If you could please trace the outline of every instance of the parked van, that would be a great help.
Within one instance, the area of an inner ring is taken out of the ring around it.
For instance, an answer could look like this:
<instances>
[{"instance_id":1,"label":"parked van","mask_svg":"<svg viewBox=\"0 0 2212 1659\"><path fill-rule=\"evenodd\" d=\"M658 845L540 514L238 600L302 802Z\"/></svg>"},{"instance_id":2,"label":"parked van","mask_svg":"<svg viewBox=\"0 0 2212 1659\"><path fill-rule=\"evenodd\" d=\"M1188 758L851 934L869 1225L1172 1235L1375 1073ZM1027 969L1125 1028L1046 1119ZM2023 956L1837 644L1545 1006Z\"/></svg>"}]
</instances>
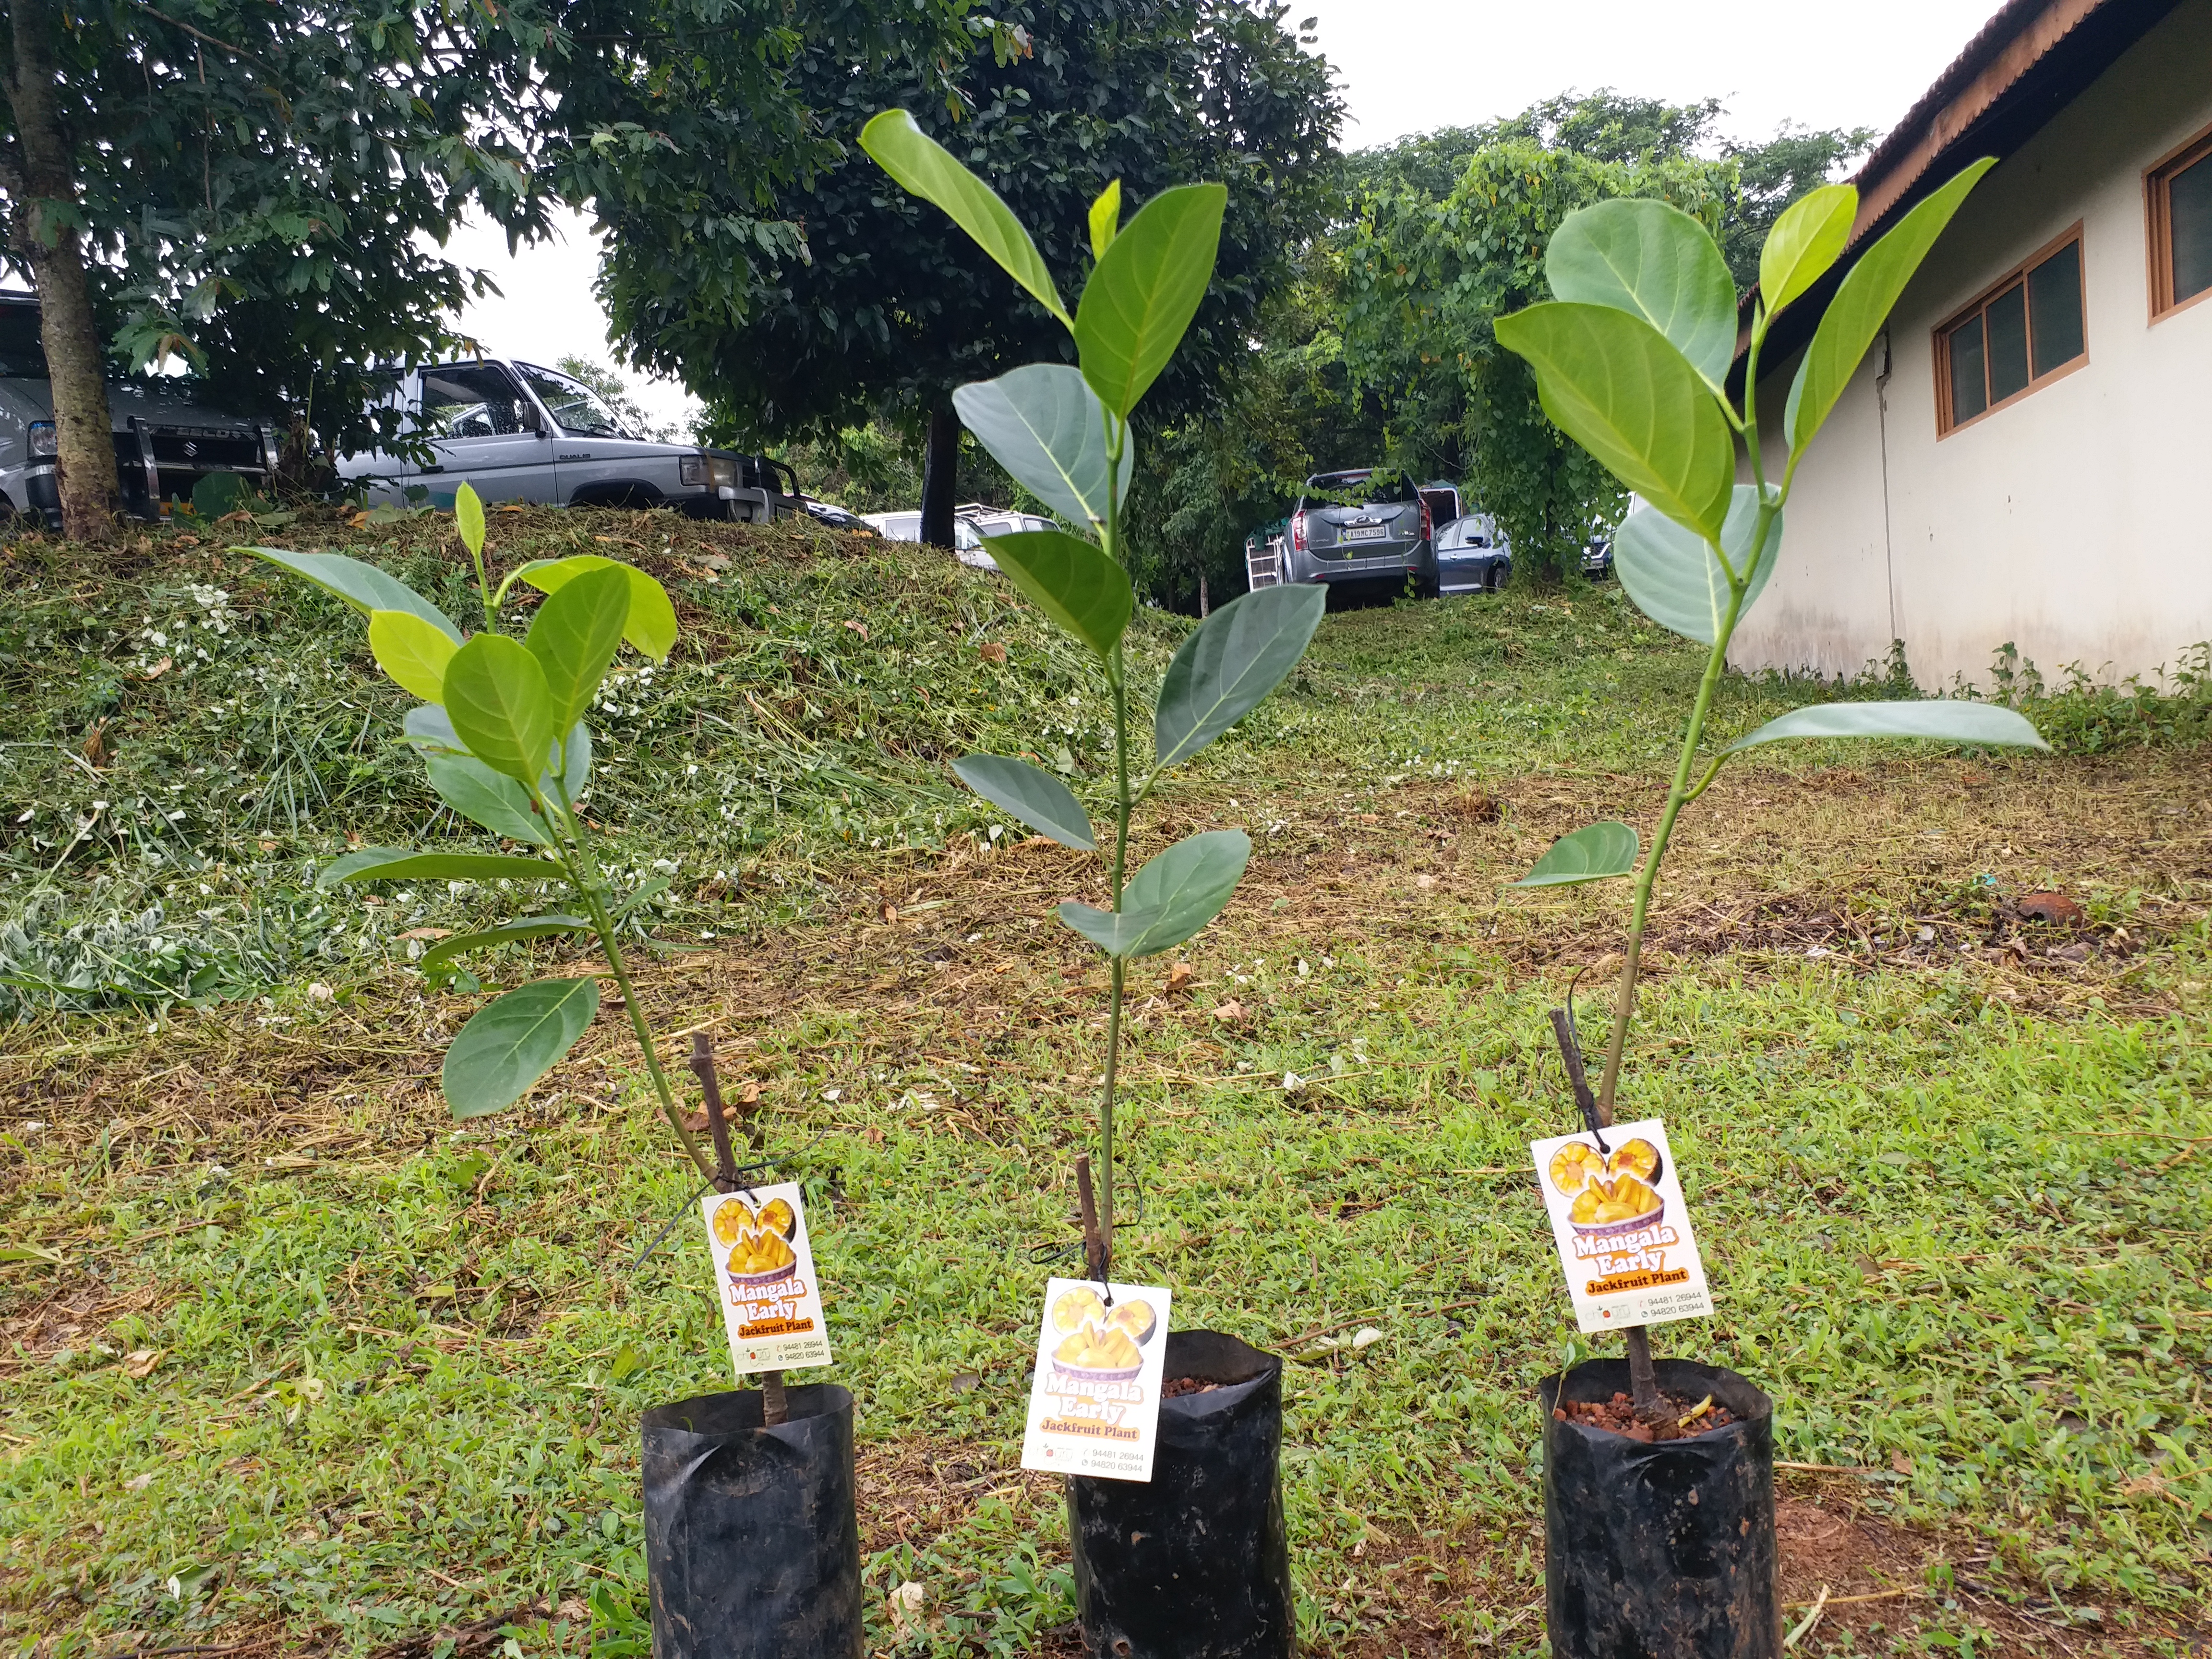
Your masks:
<instances>
[{"instance_id":1,"label":"parked van","mask_svg":"<svg viewBox=\"0 0 2212 1659\"><path fill-rule=\"evenodd\" d=\"M464 481L488 502L674 507L694 516L763 523L805 509L794 474L781 462L692 444L665 443L636 435L588 386L559 372L523 362L482 358L410 369L397 378L387 398L402 409L406 429L428 443L428 463L380 451L341 459L338 473L372 502L417 501L449 507Z\"/></svg>"}]
</instances>

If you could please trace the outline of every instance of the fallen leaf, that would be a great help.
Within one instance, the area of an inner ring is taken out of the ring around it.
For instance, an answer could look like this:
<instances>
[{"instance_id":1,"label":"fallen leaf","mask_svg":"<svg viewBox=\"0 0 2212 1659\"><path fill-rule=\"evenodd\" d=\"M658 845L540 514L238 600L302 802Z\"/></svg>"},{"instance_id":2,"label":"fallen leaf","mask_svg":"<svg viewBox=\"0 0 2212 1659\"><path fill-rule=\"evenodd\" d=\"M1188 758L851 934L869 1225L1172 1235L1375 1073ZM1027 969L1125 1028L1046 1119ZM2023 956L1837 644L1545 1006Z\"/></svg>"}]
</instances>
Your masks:
<instances>
[{"instance_id":1,"label":"fallen leaf","mask_svg":"<svg viewBox=\"0 0 2212 1659\"><path fill-rule=\"evenodd\" d=\"M159 1363L164 1351L141 1350L131 1352L125 1357L124 1366L126 1375L135 1379L143 1379L152 1372Z\"/></svg>"},{"instance_id":2,"label":"fallen leaf","mask_svg":"<svg viewBox=\"0 0 2212 1659\"><path fill-rule=\"evenodd\" d=\"M922 1585L908 1580L901 1583L888 1595L887 1601L893 1625L902 1641L921 1625L926 1596Z\"/></svg>"},{"instance_id":3,"label":"fallen leaf","mask_svg":"<svg viewBox=\"0 0 2212 1659\"><path fill-rule=\"evenodd\" d=\"M1890 1464L1893 1471L1900 1474L1908 1475L1913 1472L1913 1462L1903 1451L1893 1451L1890 1459Z\"/></svg>"},{"instance_id":4,"label":"fallen leaf","mask_svg":"<svg viewBox=\"0 0 2212 1659\"><path fill-rule=\"evenodd\" d=\"M451 937L452 930L434 927L424 926L405 930L396 936L401 940L434 940ZM262 843L264 850L273 848L274 843Z\"/></svg>"},{"instance_id":5,"label":"fallen leaf","mask_svg":"<svg viewBox=\"0 0 2212 1659\"><path fill-rule=\"evenodd\" d=\"M955 1393L963 1394L973 1392L981 1386L981 1379L976 1373L964 1371L955 1375L951 1380L950 1387Z\"/></svg>"},{"instance_id":6,"label":"fallen leaf","mask_svg":"<svg viewBox=\"0 0 2212 1659\"><path fill-rule=\"evenodd\" d=\"M993 641L986 641L980 645L979 652L984 660L995 664L1004 664L1007 659L1006 647L1002 644Z\"/></svg>"},{"instance_id":7,"label":"fallen leaf","mask_svg":"<svg viewBox=\"0 0 2212 1659\"><path fill-rule=\"evenodd\" d=\"M141 674L140 678L149 682L159 678L173 666L173 659L168 656L165 656L157 662L152 665Z\"/></svg>"},{"instance_id":8,"label":"fallen leaf","mask_svg":"<svg viewBox=\"0 0 2212 1659\"><path fill-rule=\"evenodd\" d=\"M257 842L258 848L264 853L276 850L278 843L272 840L263 839Z\"/></svg>"},{"instance_id":9,"label":"fallen leaf","mask_svg":"<svg viewBox=\"0 0 2212 1659\"><path fill-rule=\"evenodd\" d=\"M501 504L498 510L507 514L520 514L526 510L523 504L514 502Z\"/></svg>"},{"instance_id":10,"label":"fallen leaf","mask_svg":"<svg viewBox=\"0 0 2212 1659\"><path fill-rule=\"evenodd\" d=\"M2022 896L2015 908L2024 919L2063 926L2076 925L2086 918L2082 905L2069 896L2055 891L2038 890Z\"/></svg>"},{"instance_id":11,"label":"fallen leaf","mask_svg":"<svg viewBox=\"0 0 2212 1659\"><path fill-rule=\"evenodd\" d=\"M153 1472L148 1472L130 1479L122 1483L125 1490L136 1492L142 1492L153 1483L155 1477Z\"/></svg>"},{"instance_id":12,"label":"fallen leaf","mask_svg":"<svg viewBox=\"0 0 2212 1659\"><path fill-rule=\"evenodd\" d=\"M898 919L898 913L895 906L885 901L878 906L878 913L883 922L887 925L896 924Z\"/></svg>"},{"instance_id":13,"label":"fallen leaf","mask_svg":"<svg viewBox=\"0 0 2212 1659\"><path fill-rule=\"evenodd\" d=\"M1241 1023L1247 1018L1248 1013L1242 1003L1231 999L1211 1011L1211 1018L1224 1023Z\"/></svg>"},{"instance_id":14,"label":"fallen leaf","mask_svg":"<svg viewBox=\"0 0 2212 1659\"><path fill-rule=\"evenodd\" d=\"M1194 977L1194 971L1188 962L1179 960L1171 966L1166 980L1165 989L1171 994L1186 989Z\"/></svg>"},{"instance_id":15,"label":"fallen leaf","mask_svg":"<svg viewBox=\"0 0 2212 1659\"><path fill-rule=\"evenodd\" d=\"M1416 877L1416 884L1419 889L1425 890L1433 889L1437 884L1437 878L1434 875L1424 873Z\"/></svg>"},{"instance_id":16,"label":"fallen leaf","mask_svg":"<svg viewBox=\"0 0 2212 1659\"><path fill-rule=\"evenodd\" d=\"M854 632L865 642L869 639L869 631L866 624L854 619L846 619L842 625L848 630Z\"/></svg>"}]
</instances>

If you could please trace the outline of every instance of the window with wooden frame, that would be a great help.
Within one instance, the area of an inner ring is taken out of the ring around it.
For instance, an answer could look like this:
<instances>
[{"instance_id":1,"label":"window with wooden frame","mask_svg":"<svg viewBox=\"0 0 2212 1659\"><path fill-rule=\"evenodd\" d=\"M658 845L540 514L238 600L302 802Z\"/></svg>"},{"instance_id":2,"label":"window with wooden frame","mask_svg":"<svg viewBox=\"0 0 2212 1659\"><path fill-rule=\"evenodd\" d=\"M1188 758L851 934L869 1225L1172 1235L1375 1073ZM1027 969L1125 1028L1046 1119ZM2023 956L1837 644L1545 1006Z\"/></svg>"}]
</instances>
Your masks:
<instances>
[{"instance_id":1,"label":"window with wooden frame","mask_svg":"<svg viewBox=\"0 0 2212 1659\"><path fill-rule=\"evenodd\" d=\"M2081 225L2076 225L2008 273L1965 310L1936 328L1935 337L1939 437L1975 422L2087 362Z\"/></svg>"},{"instance_id":2,"label":"window with wooden frame","mask_svg":"<svg viewBox=\"0 0 2212 1659\"><path fill-rule=\"evenodd\" d=\"M2149 169L2145 175L2149 247L2150 313L2153 322L2212 295L2212 129L2209 129Z\"/></svg>"}]
</instances>

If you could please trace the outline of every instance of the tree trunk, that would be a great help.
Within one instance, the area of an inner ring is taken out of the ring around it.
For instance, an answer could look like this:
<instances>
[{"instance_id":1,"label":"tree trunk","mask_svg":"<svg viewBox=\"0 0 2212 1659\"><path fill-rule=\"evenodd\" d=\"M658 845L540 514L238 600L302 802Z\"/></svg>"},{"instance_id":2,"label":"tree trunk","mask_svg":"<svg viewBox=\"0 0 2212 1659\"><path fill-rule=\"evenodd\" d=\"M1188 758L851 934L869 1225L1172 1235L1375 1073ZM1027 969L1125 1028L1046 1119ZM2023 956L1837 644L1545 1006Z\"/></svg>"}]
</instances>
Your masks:
<instances>
[{"instance_id":1,"label":"tree trunk","mask_svg":"<svg viewBox=\"0 0 2212 1659\"><path fill-rule=\"evenodd\" d=\"M948 407L932 410L929 418L923 477L921 538L926 544L950 550L956 546L954 520L960 423L955 410Z\"/></svg>"},{"instance_id":2,"label":"tree trunk","mask_svg":"<svg viewBox=\"0 0 2212 1659\"><path fill-rule=\"evenodd\" d=\"M16 0L12 8L13 73L0 66L0 82L12 110L21 150L21 177L4 179L11 198L10 241L23 252L40 301L42 341L47 360L58 436L58 485L65 535L82 541L103 542L112 534L119 492L104 366L78 232L50 218L50 205L74 205L76 194L70 155L55 110L52 0Z\"/></svg>"},{"instance_id":3,"label":"tree trunk","mask_svg":"<svg viewBox=\"0 0 2212 1659\"><path fill-rule=\"evenodd\" d=\"M1210 616L1210 605L1207 577L1202 569L1198 576L1198 600L1200 615L1202 621Z\"/></svg>"}]
</instances>

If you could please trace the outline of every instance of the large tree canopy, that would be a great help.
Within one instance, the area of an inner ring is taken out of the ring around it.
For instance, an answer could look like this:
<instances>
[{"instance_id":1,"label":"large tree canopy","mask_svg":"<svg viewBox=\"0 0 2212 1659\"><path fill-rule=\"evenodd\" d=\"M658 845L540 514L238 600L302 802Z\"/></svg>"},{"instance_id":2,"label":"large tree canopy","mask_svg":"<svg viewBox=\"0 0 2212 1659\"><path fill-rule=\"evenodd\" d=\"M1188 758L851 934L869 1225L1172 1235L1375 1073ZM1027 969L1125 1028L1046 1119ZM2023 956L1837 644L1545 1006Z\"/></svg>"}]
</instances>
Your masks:
<instances>
[{"instance_id":1,"label":"large tree canopy","mask_svg":"<svg viewBox=\"0 0 2212 1659\"><path fill-rule=\"evenodd\" d=\"M803 50L792 69L797 94L819 110L826 134L850 144L869 116L898 105L995 187L1032 231L1062 288L1078 291L1090 257L1085 216L1100 189L1119 178L1126 214L1169 185L1209 179L1229 185L1229 208L1212 287L1167 377L1147 396L1146 412L1161 422L1220 399L1224 367L1247 352L1261 304L1286 282L1291 253L1326 222L1340 106L1326 65L1281 26L1285 7L1235 0L1019 0L994 14L1003 31L954 69L945 99L935 65L892 57L871 73L820 47ZM602 285L634 362L684 377L735 433L763 440L826 432L877 416L932 429L925 507L949 540L952 388L1040 358L1071 356L1067 334L1000 272L981 265L946 216L900 190L854 147L845 161L776 191L772 216L803 227L804 249L763 240L737 264L719 258L687 217L647 195L606 216L614 232Z\"/></svg>"},{"instance_id":2,"label":"large tree canopy","mask_svg":"<svg viewBox=\"0 0 2212 1659\"><path fill-rule=\"evenodd\" d=\"M480 214L525 242L542 234L553 201L615 212L641 198L669 210L712 198L696 234L708 247L795 246L796 231L775 221L777 191L840 154L784 71L810 46L854 64L896 49L926 67L989 24L963 22L964 0L823 0L796 10L774 0L511 0L499 6L364 0L283 7L261 0L77 0L64 12L50 0L19 0L0 15L0 189L8 207L0 262L30 272L46 302L48 355L63 414L66 511L68 473L94 471L106 438L100 359L181 352L205 368L211 392L252 408L306 410L341 444L375 435L365 374L376 362L441 350L470 277L438 249L465 213Z\"/></svg>"}]
</instances>

